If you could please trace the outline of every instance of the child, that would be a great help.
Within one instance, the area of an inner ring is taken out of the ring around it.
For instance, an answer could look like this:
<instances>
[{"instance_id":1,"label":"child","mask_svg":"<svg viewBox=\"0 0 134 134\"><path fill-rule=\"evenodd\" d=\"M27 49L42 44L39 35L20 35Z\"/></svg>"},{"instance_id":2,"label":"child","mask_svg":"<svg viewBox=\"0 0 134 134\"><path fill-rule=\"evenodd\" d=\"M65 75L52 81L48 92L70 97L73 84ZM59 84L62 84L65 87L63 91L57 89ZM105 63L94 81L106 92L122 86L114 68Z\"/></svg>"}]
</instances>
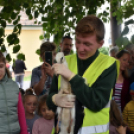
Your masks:
<instances>
[{"instance_id":1,"label":"child","mask_svg":"<svg viewBox=\"0 0 134 134\"><path fill-rule=\"evenodd\" d=\"M123 121L123 118L122 120L121 114L119 110L118 106L114 100L111 101L110 112L110 123L109 134L126 134L126 125Z\"/></svg>"},{"instance_id":2,"label":"child","mask_svg":"<svg viewBox=\"0 0 134 134\"><path fill-rule=\"evenodd\" d=\"M28 129L29 134L32 134L32 130L34 121L38 119L40 117L37 115L33 113L36 111L37 105L37 96L33 94L33 92L32 88L30 88L26 90L23 101L24 101L24 105L26 118L27 128L28 126L27 130Z\"/></svg>"},{"instance_id":3,"label":"child","mask_svg":"<svg viewBox=\"0 0 134 134\"><path fill-rule=\"evenodd\" d=\"M27 129L25 115L24 109L22 101L20 91L19 93L19 88L15 82L11 79L10 73L6 67L6 59L0 51L0 134L27 134Z\"/></svg>"},{"instance_id":4,"label":"child","mask_svg":"<svg viewBox=\"0 0 134 134\"><path fill-rule=\"evenodd\" d=\"M127 103L127 104L124 109L123 114L123 118L125 122L126 122L128 126L128 130L130 134L134 134L134 82L130 85L130 89L131 101Z\"/></svg>"},{"instance_id":5,"label":"child","mask_svg":"<svg viewBox=\"0 0 134 134\"><path fill-rule=\"evenodd\" d=\"M47 95L42 95L44 96L41 96L39 101L38 108L38 114L43 117L40 118L38 119L34 122L32 133L35 134L51 134L54 124L54 117L55 115L53 111L48 109L47 105L46 104Z\"/></svg>"}]
</instances>

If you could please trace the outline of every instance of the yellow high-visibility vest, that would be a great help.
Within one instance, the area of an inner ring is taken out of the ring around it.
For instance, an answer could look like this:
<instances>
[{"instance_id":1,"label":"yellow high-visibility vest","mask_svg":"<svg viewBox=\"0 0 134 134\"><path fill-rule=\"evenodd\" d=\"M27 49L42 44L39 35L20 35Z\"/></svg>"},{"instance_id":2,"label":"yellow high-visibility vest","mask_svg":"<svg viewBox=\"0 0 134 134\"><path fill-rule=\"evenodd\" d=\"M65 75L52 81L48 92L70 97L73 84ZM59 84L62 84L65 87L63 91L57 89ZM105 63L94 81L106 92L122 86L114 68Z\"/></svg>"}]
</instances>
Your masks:
<instances>
[{"instance_id":1,"label":"yellow high-visibility vest","mask_svg":"<svg viewBox=\"0 0 134 134\"><path fill-rule=\"evenodd\" d=\"M109 101L105 107L99 111L97 112L95 112L85 107L84 110L84 115L83 124L78 133L79 134L98 134L96 133L103 134L109 134L109 116L110 102L112 98L113 89L111 89L111 91ZM82 77L85 79L86 79L87 85L90 87L96 82L97 78L101 75L103 71L107 69L115 62L116 62L117 68L117 78L119 74L119 61L113 58L108 56L101 53L99 53L98 57L95 59L84 73ZM68 64L68 67L73 73L78 74L77 67L77 58L76 54L71 55L67 56L66 55L66 60ZM60 89L60 80L61 78L59 76L58 81L58 89Z\"/></svg>"}]
</instances>

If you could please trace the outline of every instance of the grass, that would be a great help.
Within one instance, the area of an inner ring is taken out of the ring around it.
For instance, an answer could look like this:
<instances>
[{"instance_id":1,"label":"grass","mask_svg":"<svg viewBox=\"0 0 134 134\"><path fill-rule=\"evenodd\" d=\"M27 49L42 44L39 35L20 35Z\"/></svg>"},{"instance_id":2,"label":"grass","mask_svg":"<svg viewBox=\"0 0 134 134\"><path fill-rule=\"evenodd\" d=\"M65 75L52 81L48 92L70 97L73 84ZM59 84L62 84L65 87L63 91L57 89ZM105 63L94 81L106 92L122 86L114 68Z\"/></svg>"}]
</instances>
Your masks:
<instances>
[{"instance_id":1,"label":"grass","mask_svg":"<svg viewBox=\"0 0 134 134\"><path fill-rule=\"evenodd\" d=\"M24 81L31 81L31 75L30 75L26 77L24 77Z\"/></svg>"}]
</instances>

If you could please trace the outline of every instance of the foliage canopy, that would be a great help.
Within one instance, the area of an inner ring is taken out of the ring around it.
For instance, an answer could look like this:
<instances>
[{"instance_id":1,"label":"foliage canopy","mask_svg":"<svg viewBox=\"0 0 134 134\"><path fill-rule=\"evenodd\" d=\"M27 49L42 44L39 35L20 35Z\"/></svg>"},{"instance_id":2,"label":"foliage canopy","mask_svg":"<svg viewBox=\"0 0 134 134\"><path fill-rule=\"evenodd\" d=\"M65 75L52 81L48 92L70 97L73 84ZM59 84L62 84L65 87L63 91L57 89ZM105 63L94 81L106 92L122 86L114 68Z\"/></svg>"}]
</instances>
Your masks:
<instances>
[{"instance_id":1,"label":"foliage canopy","mask_svg":"<svg viewBox=\"0 0 134 134\"><path fill-rule=\"evenodd\" d=\"M18 36L19 36L21 32L22 26L19 22L20 20L20 11L25 11L28 16L29 20L33 19L34 17L36 25L37 24L41 24L43 29L45 33L45 38L49 38L52 35L54 35L54 39L55 43L59 42L59 40L62 36L66 34L70 34L74 29L77 22L84 16L88 14L95 14L105 22L109 21L109 17L110 9L108 5L101 13L100 11L97 15L97 9L98 9L107 2L108 3L110 4L110 0L0 0L0 5L1 9L0 16L0 41L1 51L6 51L4 40L6 39L8 43L8 46L13 46L13 53L18 53L21 47L19 44L19 40ZM116 16L118 23L122 23L123 19L126 19L133 15L134 9L134 0L128 0L130 1L122 0L111 0L111 4L112 4L114 8L112 9L113 13L113 16ZM12 33L10 34L6 37L5 34L5 29L7 25L7 22L13 24L14 26ZM128 31L128 28L126 27L117 43L117 45L121 43L122 38L125 45L126 45L128 41L127 39L123 37ZM126 22L126 26L134 23L134 20L130 20ZM25 59L23 54L21 53L19 57L21 59ZM8 54L6 58L10 61L11 59L10 55ZM118 2L121 2L121 6L119 8L117 5ZM134 34L131 39L131 40L134 44ZM41 17L40 21L36 18Z\"/></svg>"}]
</instances>

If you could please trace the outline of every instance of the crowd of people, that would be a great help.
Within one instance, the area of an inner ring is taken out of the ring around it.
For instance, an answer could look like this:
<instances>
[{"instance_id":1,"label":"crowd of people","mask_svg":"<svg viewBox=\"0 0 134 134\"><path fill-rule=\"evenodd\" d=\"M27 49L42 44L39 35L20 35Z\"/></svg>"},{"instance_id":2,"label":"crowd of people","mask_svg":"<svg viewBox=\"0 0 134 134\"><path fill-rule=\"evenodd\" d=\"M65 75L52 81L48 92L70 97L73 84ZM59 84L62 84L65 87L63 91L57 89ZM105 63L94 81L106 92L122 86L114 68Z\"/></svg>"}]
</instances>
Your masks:
<instances>
[{"instance_id":1,"label":"crowd of people","mask_svg":"<svg viewBox=\"0 0 134 134\"><path fill-rule=\"evenodd\" d=\"M77 54L70 54L72 47L72 38L69 36L64 36L61 41L60 46L60 51L64 53L66 60L68 64L68 68L62 64L56 63L55 59L56 53L56 45L52 42L45 42L40 45L40 56L44 64L34 68L33 67L30 86L25 92L23 89L23 83L24 71L26 67L24 62L17 59L13 67L15 75L15 83L11 78L11 74L9 70L9 65L0 51L0 90L0 104L0 133L13 134L58 134L60 130L59 128L58 133L56 127L58 121L56 111L57 107L71 108L75 105L76 112L75 113L75 119L74 134L90 134L96 133L109 134L134 134L134 62L134 44L127 45L124 50L119 50L117 46L110 49L109 56L102 54L98 50L103 44L105 31L103 22L100 19L93 15L89 15L80 20L77 25L75 31L75 43ZM62 75L70 84L70 86L75 97L75 100L65 99L69 97L64 88L64 95L59 92L61 83L58 75ZM45 52L49 52L48 51L52 53L52 65L46 62Z\"/></svg>"}]
</instances>

